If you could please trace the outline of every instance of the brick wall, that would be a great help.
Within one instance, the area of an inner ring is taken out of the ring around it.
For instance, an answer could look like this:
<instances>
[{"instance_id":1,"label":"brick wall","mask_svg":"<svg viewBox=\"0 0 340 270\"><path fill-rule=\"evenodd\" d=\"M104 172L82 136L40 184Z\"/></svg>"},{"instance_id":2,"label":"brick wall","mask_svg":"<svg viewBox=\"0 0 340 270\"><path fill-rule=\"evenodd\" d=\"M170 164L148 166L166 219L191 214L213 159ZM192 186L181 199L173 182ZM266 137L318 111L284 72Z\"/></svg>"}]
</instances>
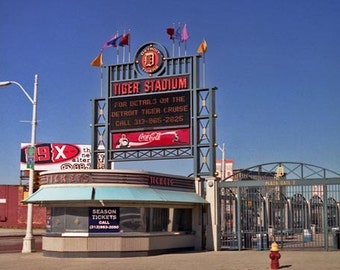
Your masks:
<instances>
[{"instance_id":1,"label":"brick wall","mask_svg":"<svg viewBox=\"0 0 340 270\"><path fill-rule=\"evenodd\" d=\"M15 228L25 228L27 219L27 206L21 202L24 198L24 187L17 185L0 185L0 227ZM46 208L35 205L33 205L33 228L45 228L46 220Z\"/></svg>"}]
</instances>

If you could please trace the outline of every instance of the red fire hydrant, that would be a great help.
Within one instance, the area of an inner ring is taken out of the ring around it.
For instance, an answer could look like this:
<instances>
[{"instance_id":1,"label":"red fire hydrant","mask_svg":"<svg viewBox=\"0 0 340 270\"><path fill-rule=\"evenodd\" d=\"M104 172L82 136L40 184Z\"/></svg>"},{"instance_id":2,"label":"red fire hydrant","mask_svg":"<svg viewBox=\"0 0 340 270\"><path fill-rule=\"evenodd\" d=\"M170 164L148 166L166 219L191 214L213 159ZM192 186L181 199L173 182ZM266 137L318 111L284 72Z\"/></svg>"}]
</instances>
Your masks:
<instances>
[{"instance_id":1,"label":"red fire hydrant","mask_svg":"<svg viewBox=\"0 0 340 270\"><path fill-rule=\"evenodd\" d=\"M271 262L271 269L279 269L279 260L281 256L279 252L278 244L275 242L273 242L271 246L270 253L269 258L270 256Z\"/></svg>"}]
</instances>

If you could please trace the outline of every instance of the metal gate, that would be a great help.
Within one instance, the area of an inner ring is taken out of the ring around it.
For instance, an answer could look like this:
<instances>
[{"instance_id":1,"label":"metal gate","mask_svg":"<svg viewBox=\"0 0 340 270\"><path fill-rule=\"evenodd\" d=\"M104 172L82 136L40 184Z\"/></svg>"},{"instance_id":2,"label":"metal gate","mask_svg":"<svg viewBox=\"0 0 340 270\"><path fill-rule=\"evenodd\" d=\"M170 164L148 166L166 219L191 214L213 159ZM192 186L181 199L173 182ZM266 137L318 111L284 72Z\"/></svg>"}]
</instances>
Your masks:
<instances>
[{"instance_id":1,"label":"metal gate","mask_svg":"<svg viewBox=\"0 0 340 270\"><path fill-rule=\"evenodd\" d=\"M238 171L219 183L220 221L221 234L220 239L220 249L225 250L233 250L249 249L264 250L269 249L272 242L276 241L282 249L309 249L316 248L328 250L340 249L340 214L339 210L340 202L340 174L314 165L291 162L277 162L258 165L247 169Z\"/></svg>"}]
</instances>

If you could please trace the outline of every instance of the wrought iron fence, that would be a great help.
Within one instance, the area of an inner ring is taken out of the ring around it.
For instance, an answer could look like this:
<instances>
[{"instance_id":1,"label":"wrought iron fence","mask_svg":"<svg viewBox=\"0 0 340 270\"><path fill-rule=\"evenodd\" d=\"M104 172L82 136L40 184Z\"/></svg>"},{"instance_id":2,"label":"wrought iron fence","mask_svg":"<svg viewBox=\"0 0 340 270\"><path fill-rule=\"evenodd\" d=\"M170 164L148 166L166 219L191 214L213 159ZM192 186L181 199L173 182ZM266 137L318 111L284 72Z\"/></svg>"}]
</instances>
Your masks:
<instances>
[{"instance_id":1,"label":"wrought iron fence","mask_svg":"<svg viewBox=\"0 0 340 270\"><path fill-rule=\"evenodd\" d=\"M251 169L244 170L226 180L233 180L220 182L220 210L221 230L220 243L221 249L255 249L260 250L269 249L272 242L276 241L282 249L305 249L316 248L328 250L340 249L340 214L339 210L340 200L340 175L322 168L315 166L298 163L278 163L267 172L264 165L275 165L272 163L260 165ZM331 175L337 177L327 177Z\"/></svg>"}]
</instances>

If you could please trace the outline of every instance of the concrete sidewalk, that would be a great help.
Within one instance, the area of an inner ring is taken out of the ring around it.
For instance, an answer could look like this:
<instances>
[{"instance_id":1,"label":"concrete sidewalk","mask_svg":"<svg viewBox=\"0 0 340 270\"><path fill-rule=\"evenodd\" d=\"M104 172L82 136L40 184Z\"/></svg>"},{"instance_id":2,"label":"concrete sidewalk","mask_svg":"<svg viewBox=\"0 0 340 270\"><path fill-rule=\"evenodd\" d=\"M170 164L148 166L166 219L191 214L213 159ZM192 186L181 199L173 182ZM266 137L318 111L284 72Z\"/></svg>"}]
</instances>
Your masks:
<instances>
[{"instance_id":1,"label":"concrete sidewalk","mask_svg":"<svg viewBox=\"0 0 340 270\"><path fill-rule=\"evenodd\" d=\"M87 270L99 269L102 270L110 269L119 270L219 270L223 269L234 270L257 270L270 269L269 250L264 251L248 250L246 251L229 251L207 252L193 252L161 255L157 256L124 258L56 258L44 257L41 252L37 252L28 254L16 253L6 253L0 254L0 270L4 269L19 270L29 270L33 269L38 270L54 270L76 269ZM297 270L335 270L340 269L340 250L336 251L287 251L281 250L280 269ZM0 228L0 236L25 236L26 229L8 229ZM34 235L42 235L45 231L42 229L36 229L32 231Z\"/></svg>"},{"instance_id":2,"label":"concrete sidewalk","mask_svg":"<svg viewBox=\"0 0 340 270\"><path fill-rule=\"evenodd\" d=\"M44 257L41 252L26 254L18 253L4 254L0 254L0 269L23 270L37 269L56 270L64 269L79 270L88 270L99 269L104 270L108 269L121 270L219 270L223 269L236 270L259 270L270 269L269 251L219 251L217 252L196 252L171 254L147 257L119 258L56 258ZM299 270L333 270L340 269L340 251L281 251L280 269Z\"/></svg>"}]
</instances>

